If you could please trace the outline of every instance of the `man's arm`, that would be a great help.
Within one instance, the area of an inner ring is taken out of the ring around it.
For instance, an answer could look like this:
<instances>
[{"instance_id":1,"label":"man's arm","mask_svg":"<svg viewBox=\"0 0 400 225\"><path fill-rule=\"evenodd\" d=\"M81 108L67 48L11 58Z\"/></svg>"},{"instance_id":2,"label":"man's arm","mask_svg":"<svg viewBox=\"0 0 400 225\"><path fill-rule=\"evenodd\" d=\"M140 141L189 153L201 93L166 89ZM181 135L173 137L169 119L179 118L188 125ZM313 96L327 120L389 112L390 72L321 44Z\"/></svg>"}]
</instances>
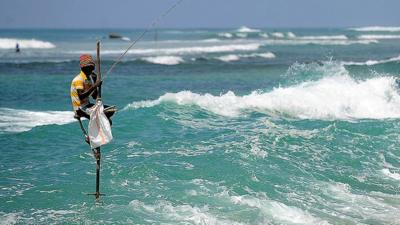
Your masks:
<instances>
[{"instance_id":1,"label":"man's arm","mask_svg":"<svg viewBox=\"0 0 400 225\"><path fill-rule=\"evenodd\" d=\"M82 89L79 89L77 90L79 99L82 100L88 97L92 94L92 92L96 90L97 87L101 86L102 82L101 80L98 80L94 85L85 92L84 93Z\"/></svg>"}]
</instances>

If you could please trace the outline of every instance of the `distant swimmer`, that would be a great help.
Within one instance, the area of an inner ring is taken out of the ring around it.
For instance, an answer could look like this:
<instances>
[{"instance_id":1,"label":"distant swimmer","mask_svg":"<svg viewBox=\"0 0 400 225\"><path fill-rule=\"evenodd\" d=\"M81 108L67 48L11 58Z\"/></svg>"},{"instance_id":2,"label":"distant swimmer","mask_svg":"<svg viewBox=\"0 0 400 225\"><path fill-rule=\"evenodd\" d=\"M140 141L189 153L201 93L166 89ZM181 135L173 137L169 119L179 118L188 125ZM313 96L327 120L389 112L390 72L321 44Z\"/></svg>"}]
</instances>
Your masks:
<instances>
[{"instance_id":1,"label":"distant swimmer","mask_svg":"<svg viewBox=\"0 0 400 225\"><path fill-rule=\"evenodd\" d=\"M70 92L72 103L73 109L75 113L76 118L84 117L90 120L90 109L95 105L89 101L89 96L96 100L99 91L96 89L102 85L102 81L97 79L97 75L93 72L95 68L95 63L90 55L85 54L80 56L80 66L81 70L79 74L72 80ZM116 107L104 105L104 112L112 125L111 117L116 111ZM86 136L86 140L88 143L88 139Z\"/></svg>"},{"instance_id":2,"label":"distant swimmer","mask_svg":"<svg viewBox=\"0 0 400 225\"><path fill-rule=\"evenodd\" d=\"M20 51L19 43L16 43L16 52L19 53Z\"/></svg>"}]
</instances>

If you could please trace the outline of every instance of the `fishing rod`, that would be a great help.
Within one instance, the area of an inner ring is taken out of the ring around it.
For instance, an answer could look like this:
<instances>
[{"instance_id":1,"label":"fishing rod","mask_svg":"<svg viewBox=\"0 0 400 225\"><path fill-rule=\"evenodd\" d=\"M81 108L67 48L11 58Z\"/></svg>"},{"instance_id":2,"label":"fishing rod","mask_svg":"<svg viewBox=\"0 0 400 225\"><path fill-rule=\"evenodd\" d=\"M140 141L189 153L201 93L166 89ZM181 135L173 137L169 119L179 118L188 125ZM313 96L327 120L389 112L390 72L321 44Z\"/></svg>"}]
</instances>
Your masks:
<instances>
[{"instance_id":1,"label":"fishing rod","mask_svg":"<svg viewBox=\"0 0 400 225\"><path fill-rule=\"evenodd\" d=\"M111 72L115 67L118 63L120 63L122 59L127 53L138 41L142 39L144 35L154 28L159 22L171 12L179 5L184 1L182 0L178 0L170 7L163 13L154 20L153 21L131 44L117 59L108 70L103 77L103 81L105 79L107 75L111 73Z\"/></svg>"}]
</instances>

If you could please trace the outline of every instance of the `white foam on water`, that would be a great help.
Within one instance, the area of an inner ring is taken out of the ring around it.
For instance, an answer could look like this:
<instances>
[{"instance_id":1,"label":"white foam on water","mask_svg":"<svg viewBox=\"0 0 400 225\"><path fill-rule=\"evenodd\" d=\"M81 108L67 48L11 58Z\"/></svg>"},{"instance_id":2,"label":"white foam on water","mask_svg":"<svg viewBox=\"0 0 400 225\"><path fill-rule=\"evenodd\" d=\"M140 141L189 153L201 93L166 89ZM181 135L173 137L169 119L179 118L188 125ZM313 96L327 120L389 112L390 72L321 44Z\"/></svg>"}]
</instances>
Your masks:
<instances>
[{"instance_id":1,"label":"white foam on water","mask_svg":"<svg viewBox=\"0 0 400 225\"><path fill-rule=\"evenodd\" d=\"M326 39L301 39L295 38L293 39L268 39L261 42L262 44L269 45L306 45L310 44L321 45L345 45L362 44L366 45L380 42L377 40L372 39L368 40L356 40Z\"/></svg>"},{"instance_id":2,"label":"white foam on water","mask_svg":"<svg viewBox=\"0 0 400 225\"><path fill-rule=\"evenodd\" d=\"M261 44L257 43L252 43L248 44L235 44L223 45L201 46L186 47L174 48L157 48L153 49L149 48L144 49L133 49L128 52L129 54L148 55L176 55L189 54L212 53L224 52L243 51L251 51L256 50L260 48ZM120 54L124 52L121 50L103 50L101 54ZM88 51L74 51L70 53L80 54Z\"/></svg>"},{"instance_id":3,"label":"white foam on water","mask_svg":"<svg viewBox=\"0 0 400 225\"><path fill-rule=\"evenodd\" d=\"M247 33L236 33L235 35L240 38L246 38L248 36Z\"/></svg>"},{"instance_id":4,"label":"white foam on water","mask_svg":"<svg viewBox=\"0 0 400 225\"><path fill-rule=\"evenodd\" d=\"M35 127L39 126L56 124L58 125L62 125L73 122L75 121L73 111L32 111L16 109L6 108L0 108L0 132L21 132L28 131Z\"/></svg>"},{"instance_id":5,"label":"white foam on water","mask_svg":"<svg viewBox=\"0 0 400 225\"><path fill-rule=\"evenodd\" d=\"M260 30L258 29L254 29L244 26L240 27L238 30L237 28L237 32L246 33L251 33L260 32Z\"/></svg>"},{"instance_id":6,"label":"white foam on water","mask_svg":"<svg viewBox=\"0 0 400 225\"><path fill-rule=\"evenodd\" d=\"M367 27L350 28L348 29L351 30L352 30L364 32L372 32L376 31L381 32L398 32L400 31L400 27L390 26L365 26Z\"/></svg>"},{"instance_id":7,"label":"white foam on water","mask_svg":"<svg viewBox=\"0 0 400 225\"><path fill-rule=\"evenodd\" d=\"M395 62L400 61L400 54L399 56L390 58L389 59L379 60L368 60L364 62L356 62L350 61L346 62L342 62L343 65L361 65L359 66L365 65L369 66L373 65L382 64L390 62Z\"/></svg>"},{"instance_id":8,"label":"white foam on water","mask_svg":"<svg viewBox=\"0 0 400 225\"><path fill-rule=\"evenodd\" d=\"M260 33L259 36L265 38L269 38L269 35L266 33Z\"/></svg>"},{"instance_id":9,"label":"white foam on water","mask_svg":"<svg viewBox=\"0 0 400 225\"><path fill-rule=\"evenodd\" d=\"M155 223L178 223L201 224L242 224L237 222L227 219L216 216L211 213L207 205L201 207L193 206L187 204L175 205L170 202L166 201L159 201L152 205L146 204L138 200L134 200L129 203L133 210L148 214L152 219L153 217Z\"/></svg>"},{"instance_id":10,"label":"white foam on water","mask_svg":"<svg viewBox=\"0 0 400 225\"><path fill-rule=\"evenodd\" d=\"M231 55L226 55L218 57L216 58L219 60L226 62L236 61L240 60L240 56L239 55L229 54Z\"/></svg>"},{"instance_id":11,"label":"white foam on water","mask_svg":"<svg viewBox=\"0 0 400 225\"><path fill-rule=\"evenodd\" d=\"M272 36L276 38L284 38L285 37L284 33L280 32L274 32L270 34L272 35L270 36Z\"/></svg>"},{"instance_id":12,"label":"white foam on water","mask_svg":"<svg viewBox=\"0 0 400 225\"><path fill-rule=\"evenodd\" d=\"M199 41L202 42L208 43L217 42L221 42L222 40L221 39L213 38L208 38L210 39L206 39Z\"/></svg>"},{"instance_id":13,"label":"white foam on water","mask_svg":"<svg viewBox=\"0 0 400 225\"><path fill-rule=\"evenodd\" d=\"M400 35L360 35L359 34L358 39L368 40L372 40L387 39L400 39Z\"/></svg>"},{"instance_id":14,"label":"white foam on water","mask_svg":"<svg viewBox=\"0 0 400 225\"><path fill-rule=\"evenodd\" d=\"M181 57L175 56L156 56L154 57L147 57L141 59L143 60L154 64L169 65L177 65L184 62L184 61Z\"/></svg>"},{"instance_id":15,"label":"white foam on water","mask_svg":"<svg viewBox=\"0 0 400 225\"><path fill-rule=\"evenodd\" d=\"M326 35L322 35L324 36L305 36L297 37L297 39L308 40L348 40L348 37L344 35L330 35L332 36Z\"/></svg>"},{"instance_id":16,"label":"white foam on water","mask_svg":"<svg viewBox=\"0 0 400 225\"><path fill-rule=\"evenodd\" d=\"M19 219L20 215L20 213L6 213L0 212L0 225L12 225L17 223Z\"/></svg>"},{"instance_id":17,"label":"white foam on water","mask_svg":"<svg viewBox=\"0 0 400 225\"><path fill-rule=\"evenodd\" d=\"M378 77L365 80L356 80L350 77L346 69L342 65L337 72L326 69L329 74L319 80L303 82L299 84L287 87L278 87L268 92L264 92L254 91L248 95L238 96L232 91L220 95L204 94L200 94L189 91L183 91L176 93L167 93L154 100L134 102L125 107L135 109L146 107L151 107L164 103L172 103L180 105L196 106L219 115L230 117L238 117L249 112L273 113L277 113L296 118L305 119L320 119L325 120L340 119L344 120L400 118L400 97L395 86L395 78L391 77Z\"/></svg>"},{"instance_id":18,"label":"white foam on water","mask_svg":"<svg viewBox=\"0 0 400 225\"><path fill-rule=\"evenodd\" d=\"M258 57L262 58L271 59L277 57L271 52L265 52L267 53L262 53L244 54L233 54L225 55L218 57L215 58L217 59L226 62L237 61L241 59L242 58L251 58Z\"/></svg>"},{"instance_id":19,"label":"white foam on water","mask_svg":"<svg viewBox=\"0 0 400 225\"><path fill-rule=\"evenodd\" d=\"M287 32L287 37L290 38L296 38L296 35L292 32Z\"/></svg>"},{"instance_id":20,"label":"white foam on water","mask_svg":"<svg viewBox=\"0 0 400 225\"><path fill-rule=\"evenodd\" d=\"M132 40L128 37L122 37L121 40L127 41L131 41Z\"/></svg>"},{"instance_id":21,"label":"white foam on water","mask_svg":"<svg viewBox=\"0 0 400 225\"><path fill-rule=\"evenodd\" d=\"M263 215L265 216L267 221L271 220L275 222L286 224L314 224L325 225L329 224L329 222L315 217L309 213L300 209L296 207L286 205L280 202L275 201L266 199L262 199L249 196L231 196L231 201L235 204L240 205L244 205L252 208L256 208L260 210Z\"/></svg>"},{"instance_id":22,"label":"white foam on water","mask_svg":"<svg viewBox=\"0 0 400 225\"><path fill-rule=\"evenodd\" d=\"M216 34L220 37L228 38L232 38L234 36L230 33L225 32L221 33Z\"/></svg>"},{"instance_id":23,"label":"white foam on water","mask_svg":"<svg viewBox=\"0 0 400 225\"><path fill-rule=\"evenodd\" d=\"M400 180L400 174L399 174L395 172L391 172L389 169L385 168L386 169L382 169L381 172L386 176L395 180Z\"/></svg>"},{"instance_id":24,"label":"white foam on water","mask_svg":"<svg viewBox=\"0 0 400 225\"><path fill-rule=\"evenodd\" d=\"M378 192L362 193L354 193L354 191L350 185L342 183L331 183L327 184L323 184L318 188L326 195L325 200L325 204L329 207L334 209L337 213L334 214L336 217L338 213L350 220L360 219L365 220L378 221L384 224L400 224L398 220L398 213L400 210L398 203L389 200L398 199L397 195L391 195Z\"/></svg>"},{"instance_id":25,"label":"white foam on water","mask_svg":"<svg viewBox=\"0 0 400 225\"><path fill-rule=\"evenodd\" d=\"M44 49L48 49L57 47L53 44L54 43L39 40L33 39L23 39L5 38L0 38L0 49L14 49L16 48L16 44L18 43L20 48L27 48Z\"/></svg>"}]
</instances>

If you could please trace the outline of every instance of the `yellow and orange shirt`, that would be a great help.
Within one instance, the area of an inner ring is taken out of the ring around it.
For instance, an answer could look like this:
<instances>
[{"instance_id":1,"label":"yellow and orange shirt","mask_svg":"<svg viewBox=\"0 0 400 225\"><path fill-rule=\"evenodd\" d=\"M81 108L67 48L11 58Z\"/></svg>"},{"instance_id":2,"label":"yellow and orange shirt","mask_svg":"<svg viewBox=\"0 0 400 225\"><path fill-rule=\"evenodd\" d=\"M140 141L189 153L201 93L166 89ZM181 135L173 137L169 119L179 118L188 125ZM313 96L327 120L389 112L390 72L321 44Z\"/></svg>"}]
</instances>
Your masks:
<instances>
[{"instance_id":1,"label":"yellow and orange shirt","mask_svg":"<svg viewBox=\"0 0 400 225\"><path fill-rule=\"evenodd\" d=\"M71 96L72 104L74 111L78 110L80 106L83 106L89 103L89 97L88 97L84 99L79 99L78 92L78 90L82 90L85 91L92 87L93 85L92 81L81 71L72 81L71 84L70 94Z\"/></svg>"}]
</instances>

